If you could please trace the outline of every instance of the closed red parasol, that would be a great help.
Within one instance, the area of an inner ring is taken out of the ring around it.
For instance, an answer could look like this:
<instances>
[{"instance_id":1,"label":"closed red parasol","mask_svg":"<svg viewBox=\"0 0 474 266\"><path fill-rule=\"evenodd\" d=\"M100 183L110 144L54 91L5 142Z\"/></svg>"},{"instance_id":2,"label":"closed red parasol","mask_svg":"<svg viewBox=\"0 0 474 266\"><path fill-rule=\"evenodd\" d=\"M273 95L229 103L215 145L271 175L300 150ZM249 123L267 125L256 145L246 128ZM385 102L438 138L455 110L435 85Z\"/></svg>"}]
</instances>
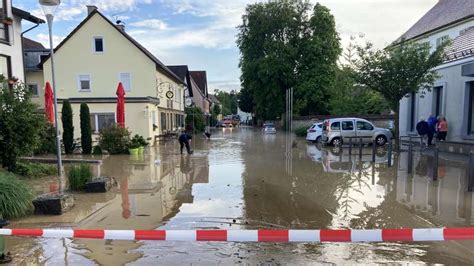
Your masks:
<instances>
[{"instance_id":1,"label":"closed red parasol","mask_svg":"<svg viewBox=\"0 0 474 266\"><path fill-rule=\"evenodd\" d=\"M45 96L45 110L48 121L53 125L54 125L54 121L55 117L54 118L53 99L54 95L53 94L52 88L49 82L46 82L45 91L44 98Z\"/></svg>"},{"instance_id":2,"label":"closed red parasol","mask_svg":"<svg viewBox=\"0 0 474 266\"><path fill-rule=\"evenodd\" d=\"M119 127L124 128L125 128L125 91L121 82L120 82L117 89L116 93L117 97L117 111L116 109L117 115L116 113L117 119L117 123Z\"/></svg>"}]
</instances>

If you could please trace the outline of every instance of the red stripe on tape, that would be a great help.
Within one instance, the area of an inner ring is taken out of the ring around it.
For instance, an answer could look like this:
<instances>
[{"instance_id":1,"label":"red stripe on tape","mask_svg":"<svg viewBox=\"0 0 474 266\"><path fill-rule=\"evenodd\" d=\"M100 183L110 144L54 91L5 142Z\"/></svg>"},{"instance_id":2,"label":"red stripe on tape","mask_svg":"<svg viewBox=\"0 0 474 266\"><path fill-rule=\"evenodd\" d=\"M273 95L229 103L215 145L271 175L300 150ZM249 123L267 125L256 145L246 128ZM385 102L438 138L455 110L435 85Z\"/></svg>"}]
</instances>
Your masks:
<instances>
[{"instance_id":1,"label":"red stripe on tape","mask_svg":"<svg viewBox=\"0 0 474 266\"><path fill-rule=\"evenodd\" d=\"M196 233L196 240L199 241L227 241L227 230L197 230Z\"/></svg>"},{"instance_id":2,"label":"red stripe on tape","mask_svg":"<svg viewBox=\"0 0 474 266\"><path fill-rule=\"evenodd\" d=\"M164 230L135 230L135 239L138 240L166 240L166 231Z\"/></svg>"},{"instance_id":3,"label":"red stripe on tape","mask_svg":"<svg viewBox=\"0 0 474 266\"><path fill-rule=\"evenodd\" d=\"M77 229L79 230L74 230L74 238L86 238L99 239L103 239L104 237L104 230L83 230Z\"/></svg>"},{"instance_id":4,"label":"red stripe on tape","mask_svg":"<svg viewBox=\"0 0 474 266\"><path fill-rule=\"evenodd\" d=\"M382 240L385 241L413 241L413 230L411 229L383 229L382 232Z\"/></svg>"},{"instance_id":5,"label":"red stripe on tape","mask_svg":"<svg viewBox=\"0 0 474 266\"><path fill-rule=\"evenodd\" d=\"M288 242L289 240L289 231L287 230L258 230L258 241L261 242Z\"/></svg>"},{"instance_id":6,"label":"red stripe on tape","mask_svg":"<svg viewBox=\"0 0 474 266\"><path fill-rule=\"evenodd\" d=\"M467 228L445 228L443 231L445 241L446 240L470 240L468 239L474 240L474 227L469 227Z\"/></svg>"},{"instance_id":7,"label":"red stripe on tape","mask_svg":"<svg viewBox=\"0 0 474 266\"><path fill-rule=\"evenodd\" d=\"M323 242L328 241L335 242L333 241L342 242L350 242L351 240L351 230L347 229L348 230L326 230L322 229L324 230L320 230L320 241Z\"/></svg>"},{"instance_id":8,"label":"red stripe on tape","mask_svg":"<svg viewBox=\"0 0 474 266\"><path fill-rule=\"evenodd\" d=\"M12 229L12 235L15 236L42 236L43 234L43 230L41 229Z\"/></svg>"}]
</instances>

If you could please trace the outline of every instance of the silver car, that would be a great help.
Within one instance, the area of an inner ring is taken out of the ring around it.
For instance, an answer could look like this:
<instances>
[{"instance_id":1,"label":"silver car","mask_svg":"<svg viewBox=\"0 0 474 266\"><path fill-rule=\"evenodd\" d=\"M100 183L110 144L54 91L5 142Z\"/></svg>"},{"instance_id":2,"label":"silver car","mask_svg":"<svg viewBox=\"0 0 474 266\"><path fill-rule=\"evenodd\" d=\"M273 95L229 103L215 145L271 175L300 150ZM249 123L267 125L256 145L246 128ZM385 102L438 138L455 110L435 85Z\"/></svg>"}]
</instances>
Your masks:
<instances>
[{"instance_id":1,"label":"silver car","mask_svg":"<svg viewBox=\"0 0 474 266\"><path fill-rule=\"evenodd\" d=\"M362 137L365 144L375 141L377 145L382 146L386 144L388 140L392 140L392 134L390 130L383 128L378 128L368 121L360 118L339 118L335 119L329 119L324 121L322 137L322 143L338 146L349 142L349 137ZM360 140L358 139L352 139L354 144Z\"/></svg>"}]
</instances>

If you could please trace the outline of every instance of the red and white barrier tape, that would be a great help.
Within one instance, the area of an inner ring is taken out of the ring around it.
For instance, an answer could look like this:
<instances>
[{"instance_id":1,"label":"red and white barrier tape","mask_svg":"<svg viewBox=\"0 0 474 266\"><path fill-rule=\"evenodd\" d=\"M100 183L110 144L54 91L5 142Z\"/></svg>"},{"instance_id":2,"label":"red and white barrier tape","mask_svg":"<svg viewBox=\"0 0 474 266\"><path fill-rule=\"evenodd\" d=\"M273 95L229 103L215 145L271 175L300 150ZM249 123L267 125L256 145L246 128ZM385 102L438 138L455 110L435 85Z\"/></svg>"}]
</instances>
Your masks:
<instances>
[{"instance_id":1,"label":"red and white barrier tape","mask_svg":"<svg viewBox=\"0 0 474 266\"><path fill-rule=\"evenodd\" d=\"M0 235L9 236L23 236L53 238L75 238L98 239L123 240L150 240L173 241L216 241L239 242L377 242L400 241L435 241L458 240L474 240L474 227L468 227L464 228L441 228L419 229L381 229L359 230L242 230L98 230L68 229L0 229Z\"/></svg>"}]
</instances>

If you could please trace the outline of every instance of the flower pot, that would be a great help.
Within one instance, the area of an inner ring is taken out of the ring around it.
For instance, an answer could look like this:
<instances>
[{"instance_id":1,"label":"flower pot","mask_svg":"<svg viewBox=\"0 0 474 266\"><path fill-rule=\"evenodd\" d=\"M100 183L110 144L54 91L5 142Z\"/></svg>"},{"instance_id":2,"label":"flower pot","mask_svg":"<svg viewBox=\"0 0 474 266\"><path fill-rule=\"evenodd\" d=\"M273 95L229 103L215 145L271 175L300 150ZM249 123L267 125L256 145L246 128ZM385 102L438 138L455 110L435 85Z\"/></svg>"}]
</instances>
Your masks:
<instances>
[{"instance_id":1,"label":"flower pot","mask_svg":"<svg viewBox=\"0 0 474 266\"><path fill-rule=\"evenodd\" d=\"M130 155L138 155L139 149L137 148L132 148L128 149Z\"/></svg>"},{"instance_id":2,"label":"flower pot","mask_svg":"<svg viewBox=\"0 0 474 266\"><path fill-rule=\"evenodd\" d=\"M4 23L2 24L11 25L13 24L13 21L9 20L3 20L2 22Z\"/></svg>"},{"instance_id":3,"label":"flower pot","mask_svg":"<svg viewBox=\"0 0 474 266\"><path fill-rule=\"evenodd\" d=\"M144 152L145 147L142 146L138 148L138 152L139 154L143 154Z\"/></svg>"}]
</instances>

